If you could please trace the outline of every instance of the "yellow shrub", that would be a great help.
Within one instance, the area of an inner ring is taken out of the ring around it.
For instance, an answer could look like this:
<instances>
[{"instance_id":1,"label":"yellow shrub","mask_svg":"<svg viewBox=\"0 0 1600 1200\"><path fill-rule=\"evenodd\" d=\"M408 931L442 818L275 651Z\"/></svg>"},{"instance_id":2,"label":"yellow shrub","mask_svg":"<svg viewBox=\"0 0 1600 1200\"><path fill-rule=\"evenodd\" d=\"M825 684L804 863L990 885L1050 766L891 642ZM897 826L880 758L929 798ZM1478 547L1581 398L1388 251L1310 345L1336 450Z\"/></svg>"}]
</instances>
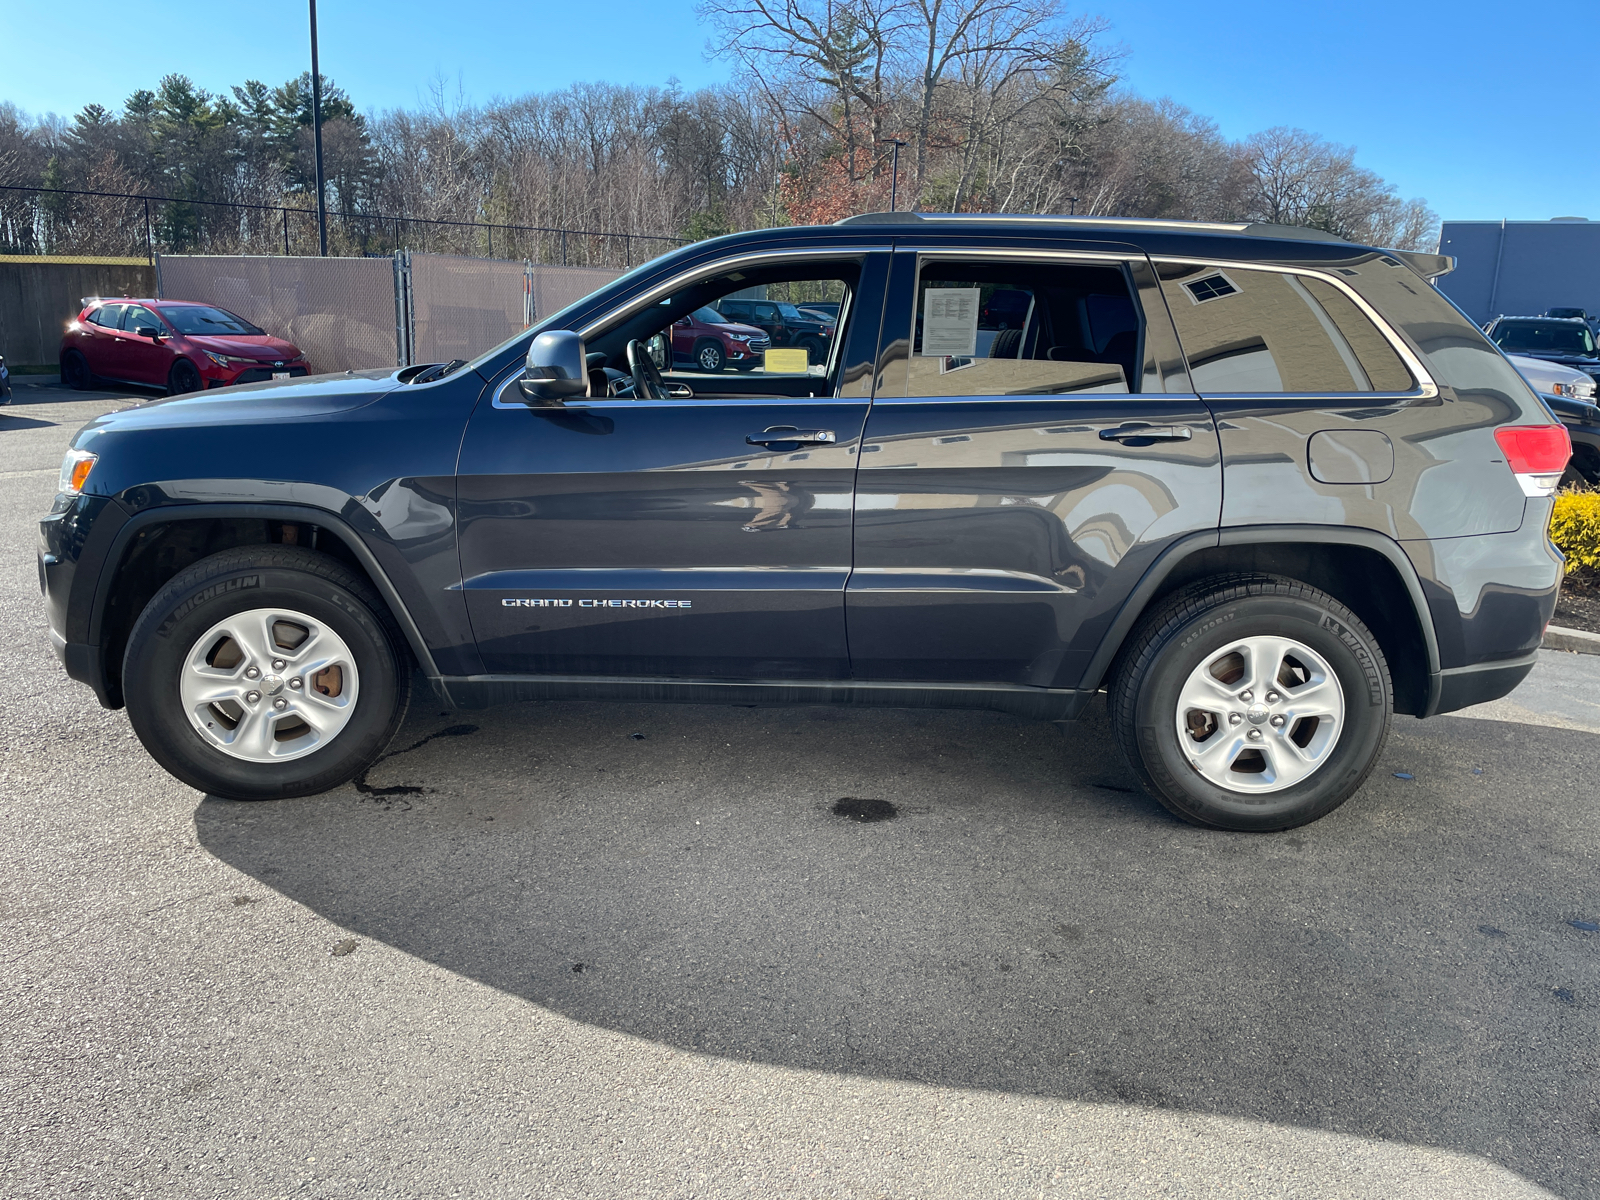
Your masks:
<instances>
[{"instance_id":1,"label":"yellow shrub","mask_svg":"<svg viewBox=\"0 0 1600 1200\"><path fill-rule=\"evenodd\" d=\"M1566 572L1571 573L1581 568L1600 569L1600 492L1575 493L1567 492L1556 497L1550 525L1550 536L1566 557Z\"/></svg>"}]
</instances>

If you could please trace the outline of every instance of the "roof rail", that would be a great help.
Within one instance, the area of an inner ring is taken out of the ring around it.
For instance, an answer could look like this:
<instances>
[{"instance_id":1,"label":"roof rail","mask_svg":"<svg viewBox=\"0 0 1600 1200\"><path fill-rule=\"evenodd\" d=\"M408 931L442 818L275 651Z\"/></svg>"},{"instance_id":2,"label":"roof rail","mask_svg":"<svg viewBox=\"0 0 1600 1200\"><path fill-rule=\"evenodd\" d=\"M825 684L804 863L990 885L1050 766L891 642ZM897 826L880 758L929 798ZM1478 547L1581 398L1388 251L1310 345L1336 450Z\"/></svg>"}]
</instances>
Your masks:
<instances>
[{"instance_id":1,"label":"roof rail","mask_svg":"<svg viewBox=\"0 0 1600 1200\"><path fill-rule=\"evenodd\" d=\"M859 214L841 219L837 225L931 224L1003 222L1009 224L1041 224L1094 229L1165 230L1179 232L1207 232L1343 243L1347 240L1319 229L1254 222L1219 222L1167 219L1049 214L977 213L921 213L901 212Z\"/></svg>"},{"instance_id":2,"label":"roof rail","mask_svg":"<svg viewBox=\"0 0 1600 1200\"><path fill-rule=\"evenodd\" d=\"M1122 229L1220 233L1348 245L1359 245L1337 235L1317 228L1257 222L1216 222L1166 219L1044 214L978 213L926 213L897 211L858 214L838 220L835 225L911 225L981 223L1033 224L1107 230ZM1457 260L1450 256L1409 251L1391 250L1386 252L1409 266L1425 279L1432 280L1453 271Z\"/></svg>"},{"instance_id":3,"label":"roof rail","mask_svg":"<svg viewBox=\"0 0 1600 1200\"><path fill-rule=\"evenodd\" d=\"M979 213L927 213L899 211L857 214L837 221L839 225L927 224L1004 222L1010 224L1036 224L1069 225L1091 228L1145 228L1237 233L1246 231L1248 225L1242 222L1232 223L1049 214Z\"/></svg>"}]
</instances>

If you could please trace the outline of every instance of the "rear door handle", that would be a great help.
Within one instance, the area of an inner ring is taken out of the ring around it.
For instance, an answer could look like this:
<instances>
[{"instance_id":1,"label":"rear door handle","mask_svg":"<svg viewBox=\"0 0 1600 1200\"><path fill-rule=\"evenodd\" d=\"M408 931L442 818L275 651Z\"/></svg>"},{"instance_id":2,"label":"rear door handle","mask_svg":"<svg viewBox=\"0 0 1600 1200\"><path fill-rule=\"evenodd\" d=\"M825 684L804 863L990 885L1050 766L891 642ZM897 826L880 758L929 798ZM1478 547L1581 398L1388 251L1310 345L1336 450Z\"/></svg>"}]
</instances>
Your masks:
<instances>
[{"instance_id":1,"label":"rear door handle","mask_svg":"<svg viewBox=\"0 0 1600 1200\"><path fill-rule=\"evenodd\" d=\"M803 430L792 427L770 427L761 433L747 435L747 444L762 446L793 443L811 445L835 444L836 440L835 432L830 430Z\"/></svg>"},{"instance_id":2,"label":"rear door handle","mask_svg":"<svg viewBox=\"0 0 1600 1200\"><path fill-rule=\"evenodd\" d=\"M1154 425L1138 423L1128 423L1117 428L1100 430L1098 435L1101 440L1113 441L1175 441L1192 439L1192 431L1188 426Z\"/></svg>"}]
</instances>

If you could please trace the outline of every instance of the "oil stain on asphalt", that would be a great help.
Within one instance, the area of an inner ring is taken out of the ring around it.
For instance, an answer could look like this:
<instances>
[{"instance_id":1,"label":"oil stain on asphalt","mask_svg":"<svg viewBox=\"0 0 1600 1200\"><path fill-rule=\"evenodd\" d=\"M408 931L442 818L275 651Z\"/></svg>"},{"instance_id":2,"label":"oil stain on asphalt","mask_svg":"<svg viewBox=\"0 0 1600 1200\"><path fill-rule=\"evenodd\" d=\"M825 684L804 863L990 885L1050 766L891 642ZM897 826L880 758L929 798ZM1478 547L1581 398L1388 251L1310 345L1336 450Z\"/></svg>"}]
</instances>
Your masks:
<instances>
[{"instance_id":1,"label":"oil stain on asphalt","mask_svg":"<svg viewBox=\"0 0 1600 1200\"><path fill-rule=\"evenodd\" d=\"M887 801L878 799L845 797L838 800L832 807L831 812L835 815L860 823L875 823L895 818L899 811L895 805Z\"/></svg>"}]
</instances>

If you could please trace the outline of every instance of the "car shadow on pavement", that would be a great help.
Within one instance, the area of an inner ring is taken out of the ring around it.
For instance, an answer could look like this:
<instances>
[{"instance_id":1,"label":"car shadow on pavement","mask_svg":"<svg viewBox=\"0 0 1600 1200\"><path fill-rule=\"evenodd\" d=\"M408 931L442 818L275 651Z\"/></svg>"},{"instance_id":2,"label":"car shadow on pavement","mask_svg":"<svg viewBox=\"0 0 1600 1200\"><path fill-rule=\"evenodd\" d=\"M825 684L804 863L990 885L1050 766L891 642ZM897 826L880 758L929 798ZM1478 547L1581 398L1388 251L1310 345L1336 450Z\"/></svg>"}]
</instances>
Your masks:
<instances>
[{"instance_id":1,"label":"car shadow on pavement","mask_svg":"<svg viewBox=\"0 0 1600 1200\"><path fill-rule=\"evenodd\" d=\"M206 798L194 813L201 844L225 862L349 929L582 1022L697 1052L804 1069L1224 1115L1454 1149L1484 1156L1566 1196L1588 1195L1600 1163L1600 1067L1593 1033L1600 986L1600 887L1593 865L1595 735L1490 722L1401 720L1375 776L1349 805L1310 828L1258 837L1207 832L1175 822L1139 791L1115 751L1101 710L1070 730L983 713L544 703L473 713L416 713L388 756L355 786L301 800L249 805Z\"/></svg>"},{"instance_id":2,"label":"car shadow on pavement","mask_svg":"<svg viewBox=\"0 0 1600 1200\"><path fill-rule=\"evenodd\" d=\"M0 410L0 433L23 429L54 427L59 423L50 421L20 416L5 410Z\"/></svg>"}]
</instances>

